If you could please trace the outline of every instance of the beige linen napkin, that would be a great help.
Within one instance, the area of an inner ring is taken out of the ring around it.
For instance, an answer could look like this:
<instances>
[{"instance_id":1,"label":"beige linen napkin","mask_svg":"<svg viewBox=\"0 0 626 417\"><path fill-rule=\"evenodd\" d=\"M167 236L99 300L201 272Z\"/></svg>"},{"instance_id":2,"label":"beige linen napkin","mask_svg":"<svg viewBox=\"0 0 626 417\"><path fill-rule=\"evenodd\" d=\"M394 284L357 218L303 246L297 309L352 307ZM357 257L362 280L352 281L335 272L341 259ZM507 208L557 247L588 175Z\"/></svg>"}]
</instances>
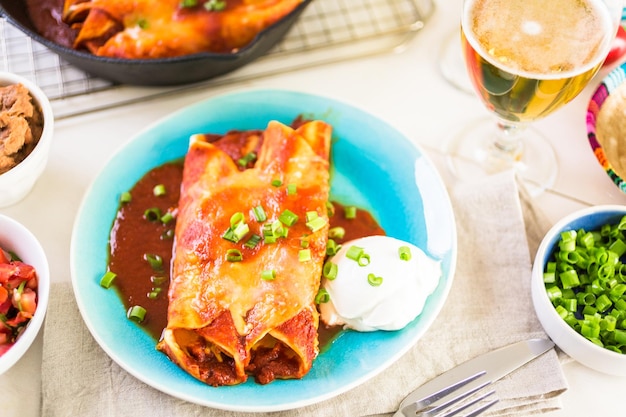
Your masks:
<instances>
[{"instance_id":1,"label":"beige linen napkin","mask_svg":"<svg viewBox=\"0 0 626 417\"><path fill-rule=\"evenodd\" d=\"M322 403L291 411L262 414L275 417L315 416L320 417L390 415L407 394L428 380L466 360L488 351L516 341L545 335L535 315L530 296L530 260L521 205L515 181L511 175L501 175L489 179L489 183L470 187L465 184L451 191L458 232L458 262L452 290L440 315L425 336L400 360L375 378L346 393ZM44 337L42 384L42 417L87 416L99 417L132 416L168 417L177 416L257 416L261 414L233 413L207 408L176 399L153 389L134 378L110 360L93 339L81 319L69 284L54 284L52 290ZM557 355L553 350L496 383L495 388L500 401L492 408L491 415L528 415L561 408L559 396L567 387Z\"/></svg>"}]
</instances>

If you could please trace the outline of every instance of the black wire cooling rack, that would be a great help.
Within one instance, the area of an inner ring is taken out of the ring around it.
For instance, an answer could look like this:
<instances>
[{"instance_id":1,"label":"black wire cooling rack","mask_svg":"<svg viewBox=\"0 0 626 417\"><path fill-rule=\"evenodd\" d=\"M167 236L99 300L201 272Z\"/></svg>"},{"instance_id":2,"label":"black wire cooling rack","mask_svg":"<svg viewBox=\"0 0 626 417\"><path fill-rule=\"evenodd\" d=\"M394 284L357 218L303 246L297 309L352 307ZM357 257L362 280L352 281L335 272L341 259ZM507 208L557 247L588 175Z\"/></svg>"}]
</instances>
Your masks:
<instances>
[{"instance_id":1,"label":"black wire cooling rack","mask_svg":"<svg viewBox=\"0 0 626 417\"><path fill-rule=\"evenodd\" d=\"M191 85L171 87L139 88L114 84L109 81L94 77L73 66L11 25L4 18L0 18L0 70L13 72L24 76L38 85L51 99L57 119L64 118L170 94L201 86L224 85L290 71L392 51L402 48L415 34L421 30L432 13L434 6L431 0L315 0L303 13L283 40L264 56L242 68L225 75Z\"/></svg>"}]
</instances>

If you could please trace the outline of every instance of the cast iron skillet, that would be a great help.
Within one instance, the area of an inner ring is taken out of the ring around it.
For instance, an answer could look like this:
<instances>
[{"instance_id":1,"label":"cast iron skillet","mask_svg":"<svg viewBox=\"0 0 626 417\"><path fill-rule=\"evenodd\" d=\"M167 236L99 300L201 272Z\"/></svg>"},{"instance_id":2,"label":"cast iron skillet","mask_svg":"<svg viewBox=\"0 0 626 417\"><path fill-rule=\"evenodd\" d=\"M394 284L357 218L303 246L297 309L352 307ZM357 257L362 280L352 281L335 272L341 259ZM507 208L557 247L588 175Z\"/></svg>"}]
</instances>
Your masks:
<instances>
[{"instance_id":1,"label":"cast iron skillet","mask_svg":"<svg viewBox=\"0 0 626 417\"><path fill-rule=\"evenodd\" d=\"M202 53L180 57L156 59L125 59L101 57L59 45L38 34L29 18L24 0L0 0L0 12L9 22L34 40L44 45L71 64L95 76L122 84L154 86L161 86L191 83L208 79L234 70L254 60L264 54L280 41L295 22L301 13L312 0L305 0L280 21L261 32L253 42L236 53L229 54L215 53Z\"/></svg>"}]
</instances>

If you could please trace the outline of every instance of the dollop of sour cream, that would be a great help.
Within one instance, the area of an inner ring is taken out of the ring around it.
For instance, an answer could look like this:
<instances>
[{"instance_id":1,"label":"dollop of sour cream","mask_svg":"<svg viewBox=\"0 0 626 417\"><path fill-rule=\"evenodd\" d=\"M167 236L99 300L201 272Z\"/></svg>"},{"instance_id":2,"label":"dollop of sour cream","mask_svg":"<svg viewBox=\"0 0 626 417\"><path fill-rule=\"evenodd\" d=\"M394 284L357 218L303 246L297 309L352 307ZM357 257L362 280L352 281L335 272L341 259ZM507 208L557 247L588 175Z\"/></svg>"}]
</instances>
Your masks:
<instances>
[{"instance_id":1,"label":"dollop of sour cream","mask_svg":"<svg viewBox=\"0 0 626 417\"><path fill-rule=\"evenodd\" d=\"M363 332L379 330L398 330L403 328L421 313L428 297L436 288L442 275L441 262L428 257L421 249L407 242L386 236L369 236L344 243L339 252L328 260L337 265L336 279L330 280L324 277L320 286L329 293L329 302L320 303L321 321L330 326L341 326ZM362 253L369 255L369 263L362 266L355 260L347 256L351 246L362 248ZM410 259L404 261L399 254L399 247L409 247ZM370 274L383 280L377 285L373 285L367 280Z\"/></svg>"}]
</instances>

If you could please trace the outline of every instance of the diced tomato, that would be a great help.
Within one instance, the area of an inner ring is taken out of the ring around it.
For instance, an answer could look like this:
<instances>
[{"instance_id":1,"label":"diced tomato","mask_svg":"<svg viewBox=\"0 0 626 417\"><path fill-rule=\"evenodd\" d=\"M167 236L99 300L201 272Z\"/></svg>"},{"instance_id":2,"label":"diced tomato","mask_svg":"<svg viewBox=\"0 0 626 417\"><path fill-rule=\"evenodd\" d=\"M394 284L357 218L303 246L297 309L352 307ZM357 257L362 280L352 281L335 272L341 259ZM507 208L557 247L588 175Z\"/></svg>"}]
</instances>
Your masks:
<instances>
[{"instance_id":1,"label":"diced tomato","mask_svg":"<svg viewBox=\"0 0 626 417\"><path fill-rule=\"evenodd\" d=\"M12 301L11 297L9 297L2 303L0 303L0 314L8 315L9 309L13 308L12 307Z\"/></svg>"},{"instance_id":2,"label":"diced tomato","mask_svg":"<svg viewBox=\"0 0 626 417\"><path fill-rule=\"evenodd\" d=\"M34 291L29 288L25 288L23 292L19 298L19 307L21 312L25 315L30 315L31 318L34 313L37 305L36 300L37 295Z\"/></svg>"},{"instance_id":3,"label":"diced tomato","mask_svg":"<svg viewBox=\"0 0 626 417\"><path fill-rule=\"evenodd\" d=\"M37 293L38 281L35 267L20 261L11 261L5 252L0 247L0 312L3 316L0 326L0 357L14 344L15 340L31 319L37 308Z\"/></svg>"}]
</instances>

